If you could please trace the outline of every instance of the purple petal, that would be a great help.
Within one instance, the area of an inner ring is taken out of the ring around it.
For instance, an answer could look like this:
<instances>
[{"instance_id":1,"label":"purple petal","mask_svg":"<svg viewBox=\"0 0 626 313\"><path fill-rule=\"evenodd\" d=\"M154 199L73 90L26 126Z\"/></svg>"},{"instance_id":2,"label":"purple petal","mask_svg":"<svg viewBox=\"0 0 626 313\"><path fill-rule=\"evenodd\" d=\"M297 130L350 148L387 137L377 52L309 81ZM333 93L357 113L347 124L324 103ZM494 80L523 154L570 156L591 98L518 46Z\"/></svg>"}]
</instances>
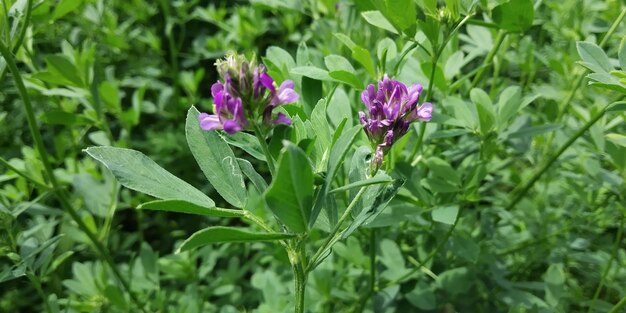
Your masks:
<instances>
[{"instance_id":1,"label":"purple petal","mask_svg":"<svg viewBox=\"0 0 626 313\"><path fill-rule=\"evenodd\" d=\"M432 117L432 113L433 109L432 104L427 102L428 103L424 103L417 109L416 114L418 119L422 121L430 121Z\"/></svg>"},{"instance_id":2,"label":"purple petal","mask_svg":"<svg viewBox=\"0 0 626 313\"><path fill-rule=\"evenodd\" d=\"M199 115L199 119L200 127L205 130L211 130L222 129L222 125L217 115L210 115L206 113L202 113Z\"/></svg>"},{"instance_id":3,"label":"purple petal","mask_svg":"<svg viewBox=\"0 0 626 313\"><path fill-rule=\"evenodd\" d=\"M367 121L366 114L364 112L360 111L358 114L359 116L360 123L365 126L366 124L367 126Z\"/></svg>"},{"instance_id":4,"label":"purple petal","mask_svg":"<svg viewBox=\"0 0 626 313\"><path fill-rule=\"evenodd\" d=\"M280 91L278 95L278 99L280 104L286 104L293 103L299 100L299 95L292 89L285 89ZM281 88L282 90L282 85Z\"/></svg>"},{"instance_id":5,"label":"purple petal","mask_svg":"<svg viewBox=\"0 0 626 313\"><path fill-rule=\"evenodd\" d=\"M261 84L271 91L272 95L273 94L277 91L276 90L274 86L274 81L271 76L269 76L266 72L262 72L260 80L261 80Z\"/></svg>"},{"instance_id":6,"label":"purple petal","mask_svg":"<svg viewBox=\"0 0 626 313\"><path fill-rule=\"evenodd\" d=\"M407 101L407 105L408 109L412 110L419 99L419 97L423 88L422 85L418 84L413 84L408 90Z\"/></svg>"},{"instance_id":7,"label":"purple petal","mask_svg":"<svg viewBox=\"0 0 626 313\"><path fill-rule=\"evenodd\" d=\"M229 134L233 134L238 132L241 131L242 127L234 120L226 120L224 123L223 128L225 132Z\"/></svg>"},{"instance_id":8,"label":"purple petal","mask_svg":"<svg viewBox=\"0 0 626 313\"><path fill-rule=\"evenodd\" d=\"M290 118L289 118L283 113L281 112L277 114L277 118L274 120L274 124L278 124L291 125L292 122Z\"/></svg>"}]
</instances>

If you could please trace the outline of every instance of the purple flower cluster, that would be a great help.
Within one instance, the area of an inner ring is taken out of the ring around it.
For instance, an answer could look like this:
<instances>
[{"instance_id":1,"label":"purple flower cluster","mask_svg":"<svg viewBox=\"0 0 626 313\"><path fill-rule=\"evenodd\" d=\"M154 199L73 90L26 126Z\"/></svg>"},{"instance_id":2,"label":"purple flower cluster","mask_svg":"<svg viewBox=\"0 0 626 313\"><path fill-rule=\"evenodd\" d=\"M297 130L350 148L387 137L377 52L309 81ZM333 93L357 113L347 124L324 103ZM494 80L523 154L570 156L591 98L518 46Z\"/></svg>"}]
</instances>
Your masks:
<instances>
[{"instance_id":1,"label":"purple flower cluster","mask_svg":"<svg viewBox=\"0 0 626 313\"><path fill-rule=\"evenodd\" d=\"M277 89L274 80L267 73L265 66L261 64L257 65L255 61L247 61L244 56L231 54L215 63L222 80L212 84L211 93L215 103L214 114L201 113L199 119L201 128L205 130L223 129L227 133L232 134L246 129L250 122L270 126L276 124L283 124L290 125L291 121L285 114L279 113L273 116L273 109L281 105L299 101L299 96L294 90L294 82L286 79Z\"/></svg>"},{"instance_id":2,"label":"purple flower cluster","mask_svg":"<svg viewBox=\"0 0 626 313\"><path fill-rule=\"evenodd\" d=\"M393 143L407 133L410 124L416 120L423 121L431 121L433 107L431 103L425 103L418 105L421 92L423 88L421 84L415 84L409 87L402 83L391 79L386 74L383 79L378 82L378 89L372 83L362 92L361 97L362 101L368 109L368 114L363 112L359 112L360 121L370 141L375 148L375 154L372 162L373 168L378 168L382 164L384 153L389 150Z\"/></svg>"}]
</instances>

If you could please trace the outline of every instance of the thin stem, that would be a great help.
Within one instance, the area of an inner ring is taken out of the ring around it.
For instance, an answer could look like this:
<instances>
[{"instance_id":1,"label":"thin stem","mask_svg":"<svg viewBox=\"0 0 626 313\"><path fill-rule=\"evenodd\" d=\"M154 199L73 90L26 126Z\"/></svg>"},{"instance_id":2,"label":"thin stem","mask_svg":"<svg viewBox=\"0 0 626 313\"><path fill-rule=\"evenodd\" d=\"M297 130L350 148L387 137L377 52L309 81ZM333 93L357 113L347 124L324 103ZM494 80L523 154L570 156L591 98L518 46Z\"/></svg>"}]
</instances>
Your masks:
<instances>
[{"instance_id":1,"label":"thin stem","mask_svg":"<svg viewBox=\"0 0 626 313\"><path fill-rule=\"evenodd\" d=\"M620 222L618 230L616 236L614 245L612 250L611 255L603 272L599 283L595 292L590 306L589 307L587 312L590 313L596 302L600 294L605 282L606 278L614 260L616 259L618 249L621 243L622 237L622 233L624 226L624 218L622 215Z\"/></svg>"},{"instance_id":2,"label":"thin stem","mask_svg":"<svg viewBox=\"0 0 626 313\"><path fill-rule=\"evenodd\" d=\"M295 243L295 248L289 252L290 256L290 263L291 263L294 276L294 288L295 293L294 304L294 313L303 313L305 306L305 293L306 289L307 277L306 265L304 261L306 258L303 242L298 239Z\"/></svg>"},{"instance_id":3,"label":"thin stem","mask_svg":"<svg viewBox=\"0 0 626 313\"><path fill-rule=\"evenodd\" d=\"M266 159L269 169L271 176L274 177L275 175L275 168L273 158L271 154L265 138L265 134L254 122L253 125L255 135L258 139L261 147L266 158Z\"/></svg>"},{"instance_id":4,"label":"thin stem","mask_svg":"<svg viewBox=\"0 0 626 313\"><path fill-rule=\"evenodd\" d=\"M77 225L81 231L85 233L97 251L109 266L124 288L130 295L131 299L140 310L145 312L143 306L137 297L132 291L129 283L117 268L106 247L100 242L95 234L88 227L77 212L71 205L68 197L54 175L53 169L48 157L39 128L38 127L32 105L20 73L16 65L14 57L4 43L0 42L0 52L4 58L13 76L16 85L20 94L26 114L28 125L37 151L44 167L44 172L47 179L55 190L55 194L63 208Z\"/></svg>"},{"instance_id":5,"label":"thin stem","mask_svg":"<svg viewBox=\"0 0 626 313\"><path fill-rule=\"evenodd\" d=\"M515 197L508 206L506 210L509 211L513 209L526 194L530 189L539 179L552 165L560 156L567 149L580 137L593 125L603 116L608 106L607 106L598 113L593 117L578 131L571 137L570 137L566 143L561 146L553 156L549 158L547 162L542 166L539 169L520 189L517 193Z\"/></svg>"},{"instance_id":6,"label":"thin stem","mask_svg":"<svg viewBox=\"0 0 626 313\"><path fill-rule=\"evenodd\" d=\"M618 313L625 305L626 307L626 296L625 296L607 313Z\"/></svg>"},{"instance_id":7,"label":"thin stem","mask_svg":"<svg viewBox=\"0 0 626 313\"><path fill-rule=\"evenodd\" d=\"M456 227L458 223L459 219L459 215L458 214L454 224L450 228L442 240L438 244L436 248L430 253L424 261L417 261L421 264L425 264L431 260L439 251L448 240ZM410 271L404 275L396 279L385 284L384 286L380 287L380 289L385 289L389 287L400 283L407 279L416 273L421 269L422 265L414 268Z\"/></svg>"},{"instance_id":8,"label":"thin stem","mask_svg":"<svg viewBox=\"0 0 626 313\"><path fill-rule=\"evenodd\" d=\"M37 293L42 299L46 312L50 313L53 312L51 308L46 295L42 287L41 282L39 279L32 270L29 270L26 274L26 275L33 285L34 286Z\"/></svg>"},{"instance_id":9,"label":"thin stem","mask_svg":"<svg viewBox=\"0 0 626 313\"><path fill-rule=\"evenodd\" d=\"M357 313L361 313L363 312L368 301L377 290L376 281L376 257L377 253L376 244L376 228L372 228L370 231L370 247L369 251L370 261L370 268L368 290L361 298L354 312Z\"/></svg>"},{"instance_id":10,"label":"thin stem","mask_svg":"<svg viewBox=\"0 0 626 313\"><path fill-rule=\"evenodd\" d=\"M22 27L16 41L14 46L13 46L12 51L15 55L19 50L19 48L23 42L23 41L25 37L28 26L30 23L31 14L32 8L32 0L27 0L26 11L25 16Z\"/></svg>"},{"instance_id":11,"label":"thin stem","mask_svg":"<svg viewBox=\"0 0 626 313\"><path fill-rule=\"evenodd\" d=\"M23 172L11 165L8 161L1 157L0 158L0 164L4 165L6 167L10 170L14 172L18 175L24 178L36 186L43 189L47 191L51 190L51 187L48 186L42 183L31 177L27 174Z\"/></svg>"},{"instance_id":12,"label":"thin stem","mask_svg":"<svg viewBox=\"0 0 626 313\"><path fill-rule=\"evenodd\" d=\"M342 225L350 215L352 211L361 198L364 194L368 186L365 186L360 188L359 192L355 196L338 221L336 225L320 248L316 252L313 256L309 265L307 268L307 272L313 269L313 267L317 265L321 256L325 254L328 249L338 240L342 232L339 231Z\"/></svg>"},{"instance_id":13,"label":"thin stem","mask_svg":"<svg viewBox=\"0 0 626 313\"><path fill-rule=\"evenodd\" d=\"M497 35L495 43L489 52L484 60L482 65L477 73L472 82L470 90L476 87L478 83L481 79L488 65L492 63L493 59L497 53L503 42L505 38L507 33L503 30L499 30Z\"/></svg>"},{"instance_id":14,"label":"thin stem","mask_svg":"<svg viewBox=\"0 0 626 313\"><path fill-rule=\"evenodd\" d=\"M398 73L400 65L407 55L414 49L419 46L430 55L430 54L422 45L415 41L412 41L409 47L403 51L394 67L393 74L395 77Z\"/></svg>"},{"instance_id":15,"label":"thin stem","mask_svg":"<svg viewBox=\"0 0 626 313\"><path fill-rule=\"evenodd\" d=\"M567 106L571 101L574 97L586 75L590 71L586 68L577 73L574 79L574 83L567 96L558 106L558 111L557 120L560 120L566 111ZM611 26L599 44L599 47L603 48L607 44L608 40L616 30L626 15L626 8L624 8L616 19ZM551 140L548 141L551 142Z\"/></svg>"}]
</instances>

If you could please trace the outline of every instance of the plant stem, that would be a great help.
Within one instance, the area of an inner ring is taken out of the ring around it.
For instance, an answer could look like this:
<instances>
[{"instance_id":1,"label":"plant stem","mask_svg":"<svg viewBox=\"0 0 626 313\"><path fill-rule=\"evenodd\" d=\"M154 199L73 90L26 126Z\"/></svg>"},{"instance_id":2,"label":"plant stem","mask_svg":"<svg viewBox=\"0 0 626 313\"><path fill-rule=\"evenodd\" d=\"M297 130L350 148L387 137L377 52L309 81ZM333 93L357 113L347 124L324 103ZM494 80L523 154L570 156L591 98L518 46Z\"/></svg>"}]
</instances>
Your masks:
<instances>
[{"instance_id":1,"label":"plant stem","mask_svg":"<svg viewBox=\"0 0 626 313\"><path fill-rule=\"evenodd\" d=\"M252 122L255 135L258 139L261 147L266 158L266 159L271 176L274 177L275 175L275 171L274 162L265 138L265 133L260 129L257 124Z\"/></svg>"},{"instance_id":2,"label":"plant stem","mask_svg":"<svg viewBox=\"0 0 626 313\"><path fill-rule=\"evenodd\" d=\"M14 57L4 43L0 42L0 53L4 58L12 74L22 100L25 111L29 128L37 151L44 167L44 173L49 183L51 184L60 203L63 208L77 225L80 230L85 233L97 251L109 266L124 288L129 294L131 299L141 312L145 312L143 306L137 297L132 291L129 283L117 268L106 247L99 241L97 237L89 228L82 219L76 210L72 206L67 195L55 176L45 148L41 134L37 124L32 105L20 73L16 65Z\"/></svg>"},{"instance_id":3,"label":"plant stem","mask_svg":"<svg viewBox=\"0 0 626 313\"><path fill-rule=\"evenodd\" d=\"M615 260L617 255L618 249L621 243L622 237L622 233L624 226L624 218L622 215L620 222L618 230L616 236L614 245L612 250L611 255L603 272L599 283L587 312L590 313L592 310L597 300L604 285L606 278L614 260Z\"/></svg>"},{"instance_id":4,"label":"plant stem","mask_svg":"<svg viewBox=\"0 0 626 313\"><path fill-rule=\"evenodd\" d=\"M590 71L585 68L575 76L574 80L574 84L570 90L567 96L558 106L558 110L557 121L561 119L565 112L568 105L574 97L586 75ZM602 48L607 44L608 40L616 30L626 15L626 8L624 8L616 19L611 26L599 44L599 47Z\"/></svg>"},{"instance_id":5,"label":"plant stem","mask_svg":"<svg viewBox=\"0 0 626 313\"><path fill-rule=\"evenodd\" d=\"M438 244L436 248L428 255L424 261L417 261L422 264L425 264L431 260L438 252L448 240L456 227L458 223L459 219L460 209L455 221L443 238ZM407 279L413 275L420 270L421 270L421 266L418 266L413 269L404 275L399 278L389 282L380 288L381 290L400 283Z\"/></svg>"},{"instance_id":6,"label":"plant stem","mask_svg":"<svg viewBox=\"0 0 626 313\"><path fill-rule=\"evenodd\" d=\"M506 211L511 211L526 194L530 189L560 156L567 149L581 136L604 115L605 112L608 107L608 105L593 117L578 131L571 137L570 137L566 143L561 146L553 156L549 158L545 164L521 187L519 192L517 192L515 197L507 207Z\"/></svg>"},{"instance_id":7,"label":"plant stem","mask_svg":"<svg viewBox=\"0 0 626 313\"><path fill-rule=\"evenodd\" d=\"M625 305L626 307L626 296L625 296L607 313L618 313L620 309L622 309Z\"/></svg>"},{"instance_id":8,"label":"plant stem","mask_svg":"<svg viewBox=\"0 0 626 313\"><path fill-rule=\"evenodd\" d=\"M0 164L4 165L8 169L14 172L18 175L22 177L33 184L34 185L42 189L47 191L51 190L51 187L42 183L31 177L27 174L19 170L13 166L6 160L4 158L0 157Z\"/></svg>"},{"instance_id":9,"label":"plant stem","mask_svg":"<svg viewBox=\"0 0 626 313\"><path fill-rule=\"evenodd\" d=\"M359 302L354 312L356 313L363 312L368 301L371 297L377 290L376 281L376 257L377 253L376 244L376 228L372 228L370 231L370 247L369 251L370 257L370 267L368 291L361 297Z\"/></svg>"},{"instance_id":10,"label":"plant stem","mask_svg":"<svg viewBox=\"0 0 626 313\"><path fill-rule=\"evenodd\" d=\"M505 38L507 33L503 30L499 30L496 38L496 42L488 53L481 66L480 69L476 74L472 82L470 90L476 87L478 83L482 77L489 64L491 64L494 58L503 42Z\"/></svg>"},{"instance_id":11,"label":"plant stem","mask_svg":"<svg viewBox=\"0 0 626 313\"><path fill-rule=\"evenodd\" d=\"M312 270L317 264L320 260L321 256L338 240L342 232L339 231L342 225L346 220L350 216L351 212L364 194L368 186L363 186L355 196L338 221L336 225L320 248L316 252L313 256L307 268L307 272Z\"/></svg>"},{"instance_id":12,"label":"plant stem","mask_svg":"<svg viewBox=\"0 0 626 313\"><path fill-rule=\"evenodd\" d=\"M300 238L295 241L295 247L292 249L288 249L288 253L290 256L290 261L292 268L294 276L294 288L295 295L294 302L294 313L303 313L305 308L305 294L308 272L306 269L306 265L304 261L306 257L303 241L302 242Z\"/></svg>"}]
</instances>

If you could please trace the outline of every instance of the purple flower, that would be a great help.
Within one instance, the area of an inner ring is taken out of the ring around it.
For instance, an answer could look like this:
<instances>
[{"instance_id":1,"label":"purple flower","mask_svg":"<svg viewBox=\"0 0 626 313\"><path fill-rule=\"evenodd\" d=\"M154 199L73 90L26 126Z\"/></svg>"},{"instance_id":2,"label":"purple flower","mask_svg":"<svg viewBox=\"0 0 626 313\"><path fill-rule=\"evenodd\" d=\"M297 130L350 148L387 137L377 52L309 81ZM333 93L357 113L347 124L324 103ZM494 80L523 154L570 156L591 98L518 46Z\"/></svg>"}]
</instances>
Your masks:
<instances>
[{"instance_id":1,"label":"purple flower","mask_svg":"<svg viewBox=\"0 0 626 313\"><path fill-rule=\"evenodd\" d=\"M299 96L294 90L294 83L290 80L284 81L277 90L273 78L268 74L265 66L261 64L257 65L254 60L248 61L244 56L231 54L224 59L216 62L216 66L222 80L213 84L211 91L215 105L214 114L201 113L199 119L201 128L207 130L223 129L227 133L232 134L246 129L251 124L271 127L276 124L283 124L290 125L291 121L285 114L279 113L274 116L272 111L278 106L295 102L299 100Z\"/></svg>"},{"instance_id":2,"label":"purple flower","mask_svg":"<svg viewBox=\"0 0 626 313\"><path fill-rule=\"evenodd\" d=\"M431 103L426 103L418 105L420 95L423 89L422 85L416 84L409 87L395 80L391 80L386 74L383 79L378 82L378 89L372 83L362 92L361 97L362 101L368 110L368 115L364 112L359 112L359 119L370 141L375 148L375 154L372 163L376 169L382 164L384 153L388 151L393 144L397 140L407 133L411 123L417 120L422 121L431 121L433 108Z\"/></svg>"}]
</instances>

